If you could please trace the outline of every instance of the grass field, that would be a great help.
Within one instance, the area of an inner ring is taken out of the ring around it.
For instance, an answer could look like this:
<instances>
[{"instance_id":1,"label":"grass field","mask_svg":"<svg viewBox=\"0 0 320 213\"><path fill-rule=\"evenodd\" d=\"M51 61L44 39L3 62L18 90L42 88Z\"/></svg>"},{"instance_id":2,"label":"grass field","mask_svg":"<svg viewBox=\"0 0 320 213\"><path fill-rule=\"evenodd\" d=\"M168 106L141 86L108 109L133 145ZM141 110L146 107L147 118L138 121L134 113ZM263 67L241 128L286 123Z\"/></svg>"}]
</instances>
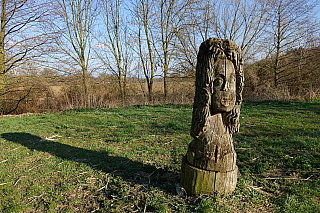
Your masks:
<instances>
[{"instance_id":1,"label":"grass field","mask_svg":"<svg viewBox=\"0 0 320 213\"><path fill-rule=\"evenodd\" d=\"M233 136L238 157L237 163L239 168L237 188L234 193L226 197L211 197L205 196L180 198L175 191L175 184L179 181L180 162L191 139L189 135L192 110L191 105L163 105L105 109L81 109L69 110L59 113L30 115L0 118L0 212L320 212L320 100L311 102L246 102L242 105L240 133Z\"/></svg>"}]
</instances>

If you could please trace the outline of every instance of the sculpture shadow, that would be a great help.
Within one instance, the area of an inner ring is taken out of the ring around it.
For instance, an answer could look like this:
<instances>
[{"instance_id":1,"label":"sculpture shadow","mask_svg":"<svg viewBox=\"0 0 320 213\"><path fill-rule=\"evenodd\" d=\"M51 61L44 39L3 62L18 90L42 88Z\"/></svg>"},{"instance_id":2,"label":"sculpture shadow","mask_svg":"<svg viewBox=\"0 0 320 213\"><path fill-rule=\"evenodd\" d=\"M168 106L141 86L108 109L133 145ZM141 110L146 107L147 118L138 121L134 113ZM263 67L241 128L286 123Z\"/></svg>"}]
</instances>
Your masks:
<instances>
[{"instance_id":1,"label":"sculpture shadow","mask_svg":"<svg viewBox=\"0 0 320 213\"><path fill-rule=\"evenodd\" d=\"M165 169L159 169L154 166L144 164L140 162L134 161L124 157L112 156L106 151L101 151L89 150L52 141L44 140L41 137L27 133L4 133L0 136L7 140L24 146L31 150L31 151L36 150L49 153L64 160L73 161L86 164L95 170L99 170L106 173L111 173L119 177L121 177L128 182L132 182L146 186L152 186L160 189L168 193L175 193L175 183L177 182L179 175Z\"/></svg>"}]
</instances>

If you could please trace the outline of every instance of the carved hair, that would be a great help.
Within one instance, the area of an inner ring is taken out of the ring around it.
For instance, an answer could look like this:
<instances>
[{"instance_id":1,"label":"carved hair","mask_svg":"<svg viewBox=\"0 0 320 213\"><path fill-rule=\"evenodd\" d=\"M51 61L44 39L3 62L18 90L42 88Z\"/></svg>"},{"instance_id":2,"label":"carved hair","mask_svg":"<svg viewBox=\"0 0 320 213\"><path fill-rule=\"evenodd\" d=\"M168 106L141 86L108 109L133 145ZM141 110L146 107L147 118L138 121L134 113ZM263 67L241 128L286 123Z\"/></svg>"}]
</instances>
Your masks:
<instances>
[{"instance_id":1,"label":"carved hair","mask_svg":"<svg viewBox=\"0 0 320 213\"><path fill-rule=\"evenodd\" d=\"M214 77L215 68L219 59L226 59L231 61L234 66L236 77L236 102L234 108L226 114L226 124L231 135L239 131L239 126L240 107L242 100L242 94L244 77L243 76L243 60L240 48L233 42L229 40L224 40L216 38L210 38L203 42L200 47L197 58L196 77L196 86L193 110L192 124L190 133L192 137L197 138L204 132L206 131L207 118L212 115L211 108L211 100Z\"/></svg>"}]
</instances>

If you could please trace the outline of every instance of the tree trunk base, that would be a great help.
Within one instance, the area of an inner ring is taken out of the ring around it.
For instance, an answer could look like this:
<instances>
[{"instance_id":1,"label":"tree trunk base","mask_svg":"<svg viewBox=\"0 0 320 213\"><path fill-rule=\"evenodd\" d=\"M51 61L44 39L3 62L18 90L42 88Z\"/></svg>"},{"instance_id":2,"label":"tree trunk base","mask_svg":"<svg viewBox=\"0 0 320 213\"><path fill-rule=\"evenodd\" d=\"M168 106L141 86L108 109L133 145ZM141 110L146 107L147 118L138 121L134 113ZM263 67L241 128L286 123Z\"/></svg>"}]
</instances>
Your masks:
<instances>
[{"instance_id":1,"label":"tree trunk base","mask_svg":"<svg viewBox=\"0 0 320 213\"><path fill-rule=\"evenodd\" d=\"M181 173L180 184L184 189L188 195L198 196L201 194L211 195L215 195L219 194L222 195L226 195L231 193L235 190L237 179L238 168L235 164L235 169L232 171L223 172L217 171L210 171L197 168L189 164L185 157L183 157L181 169Z\"/></svg>"}]
</instances>

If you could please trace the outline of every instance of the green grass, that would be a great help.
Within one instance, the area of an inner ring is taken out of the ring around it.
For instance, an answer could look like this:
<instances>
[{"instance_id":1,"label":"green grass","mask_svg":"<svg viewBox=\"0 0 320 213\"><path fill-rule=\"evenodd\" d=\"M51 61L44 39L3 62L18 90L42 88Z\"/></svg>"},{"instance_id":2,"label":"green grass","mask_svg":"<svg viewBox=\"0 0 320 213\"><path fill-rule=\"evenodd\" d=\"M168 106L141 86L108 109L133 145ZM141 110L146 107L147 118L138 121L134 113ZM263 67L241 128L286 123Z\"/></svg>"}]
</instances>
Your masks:
<instances>
[{"instance_id":1,"label":"green grass","mask_svg":"<svg viewBox=\"0 0 320 213\"><path fill-rule=\"evenodd\" d=\"M69 110L59 113L0 118L0 212L181 212L320 212L320 101L310 102L245 102L242 107L240 133L233 136L238 157L237 162L240 171L236 191L227 197L211 197L205 196L181 198L175 193L175 184L179 181L180 161L192 139L189 134L192 112L192 107L188 105L170 105L142 106L108 109L81 109Z\"/></svg>"}]
</instances>

